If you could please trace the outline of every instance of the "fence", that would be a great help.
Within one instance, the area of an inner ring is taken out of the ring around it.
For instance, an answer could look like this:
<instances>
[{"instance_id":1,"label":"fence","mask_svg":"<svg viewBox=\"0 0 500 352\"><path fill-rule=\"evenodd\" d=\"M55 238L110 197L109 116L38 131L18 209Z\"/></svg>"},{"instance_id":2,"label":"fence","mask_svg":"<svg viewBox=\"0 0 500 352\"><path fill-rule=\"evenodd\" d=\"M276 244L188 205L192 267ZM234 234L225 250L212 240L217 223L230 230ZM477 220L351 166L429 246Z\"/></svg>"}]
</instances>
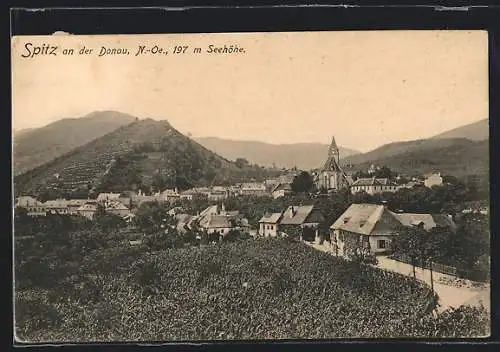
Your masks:
<instances>
[{"instance_id":1,"label":"fence","mask_svg":"<svg viewBox=\"0 0 500 352\"><path fill-rule=\"evenodd\" d=\"M432 262L432 269L433 271L457 277L457 268L455 267L442 264L434 262ZM411 260L407 255L400 255L396 256L391 256L390 258L395 260L409 264L413 264ZM425 269L431 269L431 262L429 261L421 262L423 261L417 261L414 266Z\"/></svg>"}]
</instances>

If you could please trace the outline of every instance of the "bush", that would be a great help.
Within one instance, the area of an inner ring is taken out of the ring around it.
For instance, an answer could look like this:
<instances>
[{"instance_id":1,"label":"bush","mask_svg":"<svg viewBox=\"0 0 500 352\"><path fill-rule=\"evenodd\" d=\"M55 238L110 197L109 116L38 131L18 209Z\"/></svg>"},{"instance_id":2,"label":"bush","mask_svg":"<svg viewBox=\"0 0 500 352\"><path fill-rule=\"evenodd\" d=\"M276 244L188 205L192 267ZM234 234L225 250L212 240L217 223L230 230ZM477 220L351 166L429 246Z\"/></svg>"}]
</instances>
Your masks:
<instances>
[{"instance_id":1,"label":"bush","mask_svg":"<svg viewBox=\"0 0 500 352\"><path fill-rule=\"evenodd\" d=\"M252 237L248 234L238 230L232 229L226 235L222 237L222 241L225 242L234 242L243 241L251 238Z\"/></svg>"},{"instance_id":2,"label":"bush","mask_svg":"<svg viewBox=\"0 0 500 352\"><path fill-rule=\"evenodd\" d=\"M42 329L52 328L53 327L61 322L61 318L55 309L38 298L33 299L23 298L17 300L15 310L16 325L26 331L34 331Z\"/></svg>"}]
</instances>

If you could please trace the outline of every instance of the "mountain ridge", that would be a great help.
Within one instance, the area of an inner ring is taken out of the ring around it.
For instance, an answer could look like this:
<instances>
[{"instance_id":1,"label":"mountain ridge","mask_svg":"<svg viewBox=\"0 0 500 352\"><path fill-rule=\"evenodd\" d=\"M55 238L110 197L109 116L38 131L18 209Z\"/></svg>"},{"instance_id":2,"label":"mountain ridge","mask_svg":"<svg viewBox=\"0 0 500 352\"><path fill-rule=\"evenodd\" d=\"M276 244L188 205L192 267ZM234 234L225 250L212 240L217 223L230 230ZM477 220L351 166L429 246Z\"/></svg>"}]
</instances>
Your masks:
<instances>
[{"instance_id":1,"label":"mountain ridge","mask_svg":"<svg viewBox=\"0 0 500 352\"><path fill-rule=\"evenodd\" d=\"M246 141L226 139L217 137L196 137L195 140L199 143L230 160L235 160L238 158L246 158L249 162L265 166L271 166L275 163L276 167L285 168L291 168L296 167L302 169L313 169L321 166L324 162L327 156L329 145L320 143L297 143L275 144L258 141ZM359 151L339 146L341 157L345 157L359 153Z\"/></svg>"},{"instance_id":2,"label":"mountain ridge","mask_svg":"<svg viewBox=\"0 0 500 352\"><path fill-rule=\"evenodd\" d=\"M429 139L433 139L458 138L466 138L475 141L480 141L484 140L489 139L489 119L487 118L466 125L460 126L440 134L434 136Z\"/></svg>"}]
</instances>

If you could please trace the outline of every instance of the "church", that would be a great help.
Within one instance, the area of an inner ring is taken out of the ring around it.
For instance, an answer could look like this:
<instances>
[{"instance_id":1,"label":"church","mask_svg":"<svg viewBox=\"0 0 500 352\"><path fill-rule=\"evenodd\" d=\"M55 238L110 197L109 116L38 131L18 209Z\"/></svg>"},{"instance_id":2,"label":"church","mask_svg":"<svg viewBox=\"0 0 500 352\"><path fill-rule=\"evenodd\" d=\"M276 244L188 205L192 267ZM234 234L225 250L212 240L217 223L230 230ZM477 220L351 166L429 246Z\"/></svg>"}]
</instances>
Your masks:
<instances>
[{"instance_id":1,"label":"church","mask_svg":"<svg viewBox=\"0 0 500 352\"><path fill-rule=\"evenodd\" d=\"M325 189L330 192L333 191L337 191L343 188L349 187L350 183L348 177L345 172L341 169L339 160L340 158L339 148L338 148L334 137L332 137L332 141L328 151L327 159L323 167L316 176L316 184L318 189Z\"/></svg>"}]
</instances>

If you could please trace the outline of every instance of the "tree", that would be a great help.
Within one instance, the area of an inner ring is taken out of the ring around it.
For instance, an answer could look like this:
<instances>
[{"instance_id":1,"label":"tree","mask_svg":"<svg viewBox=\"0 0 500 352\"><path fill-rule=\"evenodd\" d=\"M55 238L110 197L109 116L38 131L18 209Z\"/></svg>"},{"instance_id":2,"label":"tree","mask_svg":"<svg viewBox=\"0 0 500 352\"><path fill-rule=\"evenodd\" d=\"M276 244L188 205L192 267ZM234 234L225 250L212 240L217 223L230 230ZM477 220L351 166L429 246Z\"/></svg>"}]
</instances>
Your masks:
<instances>
[{"instance_id":1,"label":"tree","mask_svg":"<svg viewBox=\"0 0 500 352\"><path fill-rule=\"evenodd\" d=\"M242 241L250 238L251 236L240 231L235 229L231 229L226 235L222 237L222 241L225 242L233 242Z\"/></svg>"},{"instance_id":2,"label":"tree","mask_svg":"<svg viewBox=\"0 0 500 352\"><path fill-rule=\"evenodd\" d=\"M172 218L168 215L162 205L157 202L149 202L147 203L142 203L137 210L136 215L134 219L136 225L140 229L146 234L151 234L159 231L167 225L172 225L174 222Z\"/></svg>"},{"instance_id":3,"label":"tree","mask_svg":"<svg viewBox=\"0 0 500 352\"><path fill-rule=\"evenodd\" d=\"M105 213L105 214L98 216L96 216L95 221L97 225L102 231L106 232L110 232L110 231L125 227L126 225L125 221L119 216L114 214Z\"/></svg>"},{"instance_id":4,"label":"tree","mask_svg":"<svg viewBox=\"0 0 500 352\"><path fill-rule=\"evenodd\" d=\"M372 176L368 173L361 170L357 170L352 176L353 180L355 181L360 178L368 178Z\"/></svg>"},{"instance_id":5,"label":"tree","mask_svg":"<svg viewBox=\"0 0 500 352\"><path fill-rule=\"evenodd\" d=\"M296 193L305 193L309 192L313 189L314 183L314 181L312 177L308 172L304 171L302 171L296 176L295 177L291 185L292 191Z\"/></svg>"},{"instance_id":6,"label":"tree","mask_svg":"<svg viewBox=\"0 0 500 352\"><path fill-rule=\"evenodd\" d=\"M151 185L153 191L161 191L170 186L171 186L172 182L169 180L167 176L163 175L160 173L155 173L153 176L152 180Z\"/></svg>"},{"instance_id":7,"label":"tree","mask_svg":"<svg viewBox=\"0 0 500 352\"><path fill-rule=\"evenodd\" d=\"M450 243L447 245L449 256L453 262L460 267L469 270L473 268L481 256L490 254L490 229L488 216L480 214L465 214L459 221L457 230L455 235L451 237Z\"/></svg>"},{"instance_id":8,"label":"tree","mask_svg":"<svg viewBox=\"0 0 500 352\"><path fill-rule=\"evenodd\" d=\"M249 165L249 163L247 159L243 158L237 158L235 161L235 163L238 168L242 168Z\"/></svg>"},{"instance_id":9,"label":"tree","mask_svg":"<svg viewBox=\"0 0 500 352\"><path fill-rule=\"evenodd\" d=\"M392 248L392 252L397 256L405 256L409 259L410 263L413 267L413 275L415 279L416 277L415 267L417 264L421 254L422 244L422 233L420 228L414 227L405 227L401 226L399 230L399 235L395 237L391 243Z\"/></svg>"},{"instance_id":10,"label":"tree","mask_svg":"<svg viewBox=\"0 0 500 352\"><path fill-rule=\"evenodd\" d=\"M379 169L375 171L374 176L377 178L386 178L390 179L398 175L397 174L397 173L392 171L391 169L385 166L384 166Z\"/></svg>"}]
</instances>

